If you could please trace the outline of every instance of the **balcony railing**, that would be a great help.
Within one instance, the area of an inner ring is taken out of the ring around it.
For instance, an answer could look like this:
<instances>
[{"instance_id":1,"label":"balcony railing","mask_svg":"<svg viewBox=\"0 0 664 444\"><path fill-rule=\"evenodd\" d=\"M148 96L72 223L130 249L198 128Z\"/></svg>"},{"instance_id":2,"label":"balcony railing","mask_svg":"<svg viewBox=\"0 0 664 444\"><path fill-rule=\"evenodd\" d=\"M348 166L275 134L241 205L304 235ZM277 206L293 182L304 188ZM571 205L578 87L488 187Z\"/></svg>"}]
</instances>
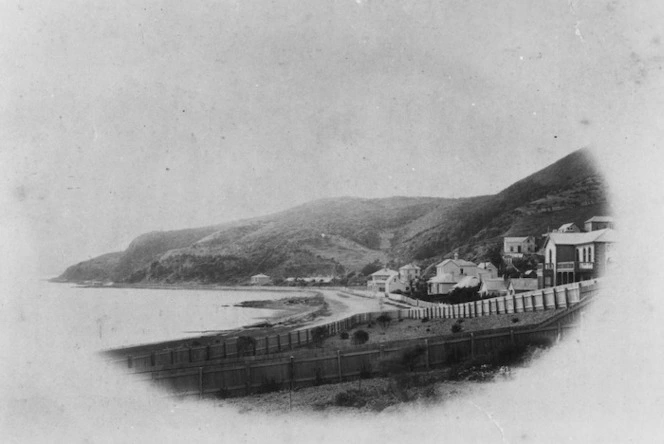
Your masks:
<instances>
[{"instance_id":1,"label":"balcony railing","mask_svg":"<svg viewBox=\"0 0 664 444\"><path fill-rule=\"evenodd\" d=\"M558 262L557 265L557 269L561 271L573 271L575 268L575 262L573 261L569 261L567 262Z\"/></svg>"},{"instance_id":2,"label":"balcony railing","mask_svg":"<svg viewBox=\"0 0 664 444\"><path fill-rule=\"evenodd\" d=\"M557 262L557 271L592 271L594 268L594 262L585 262L568 261L564 262Z\"/></svg>"}]
</instances>

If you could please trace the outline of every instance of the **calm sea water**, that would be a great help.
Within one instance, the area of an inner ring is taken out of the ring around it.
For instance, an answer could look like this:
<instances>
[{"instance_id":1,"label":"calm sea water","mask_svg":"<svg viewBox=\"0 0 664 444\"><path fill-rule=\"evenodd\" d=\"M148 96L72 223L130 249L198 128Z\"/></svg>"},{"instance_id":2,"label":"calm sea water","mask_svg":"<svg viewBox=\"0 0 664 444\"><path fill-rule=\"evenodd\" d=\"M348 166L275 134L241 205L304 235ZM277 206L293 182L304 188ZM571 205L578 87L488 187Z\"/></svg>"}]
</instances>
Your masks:
<instances>
[{"instance_id":1,"label":"calm sea water","mask_svg":"<svg viewBox=\"0 0 664 444\"><path fill-rule=\"evenodd\" d=\"M276 310L235 307L240 302L252 300L275 300L287 297L306 295L301 292L236 290L191 290L112 288L82 288L64 284L41 282L39 292L32 301L35 314L45 322L67 327L70 340L75 341L89 350L98 350L116 347L169 340L198 335L203 331L232 329L254 323L282 312Z\"/></svg>"}]
</instances>

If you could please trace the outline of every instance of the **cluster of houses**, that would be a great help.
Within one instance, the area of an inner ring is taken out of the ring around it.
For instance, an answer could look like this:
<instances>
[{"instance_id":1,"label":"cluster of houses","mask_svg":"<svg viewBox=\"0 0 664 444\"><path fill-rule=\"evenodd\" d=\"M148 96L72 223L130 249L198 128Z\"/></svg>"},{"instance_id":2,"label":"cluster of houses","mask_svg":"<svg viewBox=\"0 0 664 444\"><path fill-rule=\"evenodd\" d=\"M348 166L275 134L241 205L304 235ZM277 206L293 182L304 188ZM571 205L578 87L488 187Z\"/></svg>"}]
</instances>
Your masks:
<instances>
[{"instance_id":1,"label":"cluster of houses","mask_svg":"<svg viewBox=\"0 0 664 444\"><path fill-rule=\"evenodd\" d=\"M596 278L604 274L613 261L612 253L616 238L613 218L606 216L595 216L586 221L583 230L573 223L567 223L552 231L539 236L504 237L502 257L506 266L513 267L515 259L519 259L529 255L536 255L543 258L543 262L538 264L537 270L521 270L520 277L509 279L498 277L498 269L490 262L475 263L461 258L455 253L453 258L444 260L436 265L436 274L426 282L428 295L446 295L456 288L478 287L481 296L502 296ZM394 270L385 267L370 275L367 284L368 290L387 294L396 292L409 293L422 278L421 267L411 263ZM316 276L301 278L287 278L286 282L292 283L299 282L322 284L329 284L334 280L334 276ZM251 285L269 285L272 281L268 275L259 274L251 277Z\"/></svg>"},{"instance_id":2,"label":"cluster of houses","mask_svg":"<svg viewBox=\"0 0 664 444\"><path fill-rule=\"evenodd\" d=\"M523 270L519 278L505 279L498 276L498 270L491 262L484 262L479 264L459 258L456 252L453 259L447 259L436 265L436 275L427 281L427 294L432 295L448 295L454 288L479 287L481 296L493 295L502 296L591 279L601 276L612 263L612 246L616 241L613 218L606 216L595 216L585 222L583 230L573 223L568 223L542 236L504 237L502 260L508 266L512 266L514 260L529 255L544 256L544 262L539 264L537 270ZM396 291L409 292L414 281L421 278L421 268L413 264L402 266L398 271L384 268L372 274L367 284L369 290L378 292L391 293Z\"/></svg>"}]
</instances>

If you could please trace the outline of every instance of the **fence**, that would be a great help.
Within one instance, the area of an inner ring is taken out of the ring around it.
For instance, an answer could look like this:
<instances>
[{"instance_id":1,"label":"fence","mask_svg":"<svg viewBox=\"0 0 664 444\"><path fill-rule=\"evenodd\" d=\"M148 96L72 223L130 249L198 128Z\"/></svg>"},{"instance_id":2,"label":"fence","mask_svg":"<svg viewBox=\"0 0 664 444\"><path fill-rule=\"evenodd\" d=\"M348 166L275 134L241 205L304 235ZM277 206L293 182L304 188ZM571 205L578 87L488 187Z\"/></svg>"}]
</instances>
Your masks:
<instances>
[{"instance_id":1,"label":"fence","mask_svg":"<svg viewBox=\"0 0 664 444\"><path fill-rule=\"evenodd\" d=\"M327 337L360 325L373 321L384 312L388 311L398 318L412 319L435 318L450 319L547 310L572 307L595 293L598 287L597 280L592 280L513 295L475 301L462 304L450 305L433 304L429 307L398 310L387 310L353 315L345 319L320 326L282 333L257 339L256 346L252 351L255 356L263 356L267 359L279 359L278 354L313 343L312 331L316 328L323 328ZM228 360L241 360L243 351L238 350L238 338L227 338L223 342L213 345L163 350L137 356L129 356L124 362L133 372L159 371L182 367L216 365Z\"/></svg>"},{"instance_id":2,"label":"fence","mask_svg":"<svg viewBox=\"0 0 664 444\"><path fill-rule=\"evenodd\" d=\"M283 357L260 363L247 362L230 365L222 365L149 372L149 381L179 396L216 396L220 397L239 396L263 392L373 377L381 375L393 363L401 361L405 352L416 350L419 346L419 352L412 363L412 370L426 370L457 362L464 358L487 354L504 346L546 342L551 343L564 337L565 331L575 326L563 324L563 319L554 325L540 325L534 328L516 329L517 328L472 333L461 336L450 336L392 342L379 345L374 344L368 349L342 353L338 351L334 354L297 360L293 357ZM585 304L579 304L577 308L582 309ZM580 311L575 307L569 311Z\"/></svg>"}]
</instances>

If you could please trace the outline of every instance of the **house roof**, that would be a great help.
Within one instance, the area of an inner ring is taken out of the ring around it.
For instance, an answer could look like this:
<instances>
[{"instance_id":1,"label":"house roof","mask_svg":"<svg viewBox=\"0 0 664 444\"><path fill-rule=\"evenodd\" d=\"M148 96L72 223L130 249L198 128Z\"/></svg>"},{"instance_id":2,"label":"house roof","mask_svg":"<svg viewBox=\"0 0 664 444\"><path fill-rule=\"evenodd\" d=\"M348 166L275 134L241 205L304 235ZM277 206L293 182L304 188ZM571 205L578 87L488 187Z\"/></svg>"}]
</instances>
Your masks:
<instances>
[{"instance_id":1,"label":"house roof","mask_svg":"<svg viewBox=\"0 0 664 444\"><path fill-rule=\"evenodd\" d=\"M478 265L478 268L483 269L489 269L489 268L497 270L497 268L490 262L483 262Z\"/></svg>"},{"instance_id":2,"label":"house roof","mask_svg":"<svg viewBox=\"0 0 664 444\"><path fill-rule=\"evenodd\" d=\"M512 279L511 282L514 289L519 291L528 290L528 291L533 290L537 290L538 286L537 278L519 278L517 279Z\"/></svg>"},{"instance_id":3,"label":"house roof","mask_svg":"<svg viewBox=\"0 0 664 444\"><path fill-rule=\"evenodd\" d=\"M591 218L584 222L586 223L591 222L613 222L614 220L614 218L610 216L594 216Z\"/></svg>"},{"instance_id":4,"label":"house roof","mask_svg":"<svg viewBox=\"0 0 664 444\"><path fill-rule=\"evenodd\" d=\"M399 270L411 270L413 269L418 270L422 269L420 267L410 263L399 268Z\"/></svg>"},{"instance_id":5,"label":"house roof","mask_svg":"<svg viewBox=\"0 0 664 444\"><path fill-rule=\"evenodd\" d=\"M515 242L524 242L533 237L531 236L524 236L522 237L506 237L505 236L504 241Z\"/></svg>"},{"instance_id":6,"label":"house roof","mask_svg":"<svg viewBox=\"0 0 664 444\"><path fill-rule=\"evenodd\" d=\"M596 242L617 242L615 231L612 229L605 229L581 233L550 233L547 242L553 242L558 245L578 245Z\"/></svg>"},{"instance_id":7,"label":"house roof","mask_svg":"<svg viewBox=\"0 0 664 444\"><path fill-rule=\"evenodd\" d=\"M264 274L256 274L258 275L253 275L252 278L257 278L261 277L268 278L270 277Z\"/></svg>"},{"instance_id":8,"label":"house roof","mask_svg":"<svg viewBox=\"0 0 664 444\"><path fill-rule=\"evenodd\" d=\"M437 275L428 280L428 283L455 283L457 282L453 275L449 273L444 273L440 275Z\"/></svg>"},{"instance_id":9,"label":"house roof","mask_svg":"<svg viewBox=\"0 0 664 444\"><path fill-rule=\"evenodd\" d=\"M478 277L472 276L465 276L453 287L456 288L470 288L475 287L480 284L480 280Z\"/></svg>"},{"instance_id":10,"label":"house roof","mask_svg":"<svg viewBox=\"0 0 664 444\"><path fill-rule=\"evenodd\" d=\"M559 227L559 231L564 231L572 227L576 227L577 226L573 223L567 223L565 224L564 224Z\"/></svg>"},{"instance_id":11,"label":"house roof","mask_svg":"<svg viewBox=\"0 0 664 444\"><path fill-rule=\"evenodd\" d=\"M384 268L381 269L371 274L370 276L374 276L391 275L397 275L398 273L399 272L390 269Z\"/></svg>"},{"instance_id":12,"label":"house roof","mask_svg":"<svg viewBox=\"0 0 664 444\"><path fill-rule=\"evenodd\" d=\"M502 278L496 278L494 279L484 279L482 282L482 287L483 291L508 291L509 287L505 280Z\"/></svg>"},{"instance_id":13,"label":"house roof","mask_svg":"<svg viewBox=\"0 0 664 444\"><path fill-rule=\"evenodd\" d=\"M444 266L445 265L449 263L453 263L459 267L469 267L478 266L474 263L466 260L460 259L447 259L436 265L436 267Z\"/></svg>"}]
</instances>

